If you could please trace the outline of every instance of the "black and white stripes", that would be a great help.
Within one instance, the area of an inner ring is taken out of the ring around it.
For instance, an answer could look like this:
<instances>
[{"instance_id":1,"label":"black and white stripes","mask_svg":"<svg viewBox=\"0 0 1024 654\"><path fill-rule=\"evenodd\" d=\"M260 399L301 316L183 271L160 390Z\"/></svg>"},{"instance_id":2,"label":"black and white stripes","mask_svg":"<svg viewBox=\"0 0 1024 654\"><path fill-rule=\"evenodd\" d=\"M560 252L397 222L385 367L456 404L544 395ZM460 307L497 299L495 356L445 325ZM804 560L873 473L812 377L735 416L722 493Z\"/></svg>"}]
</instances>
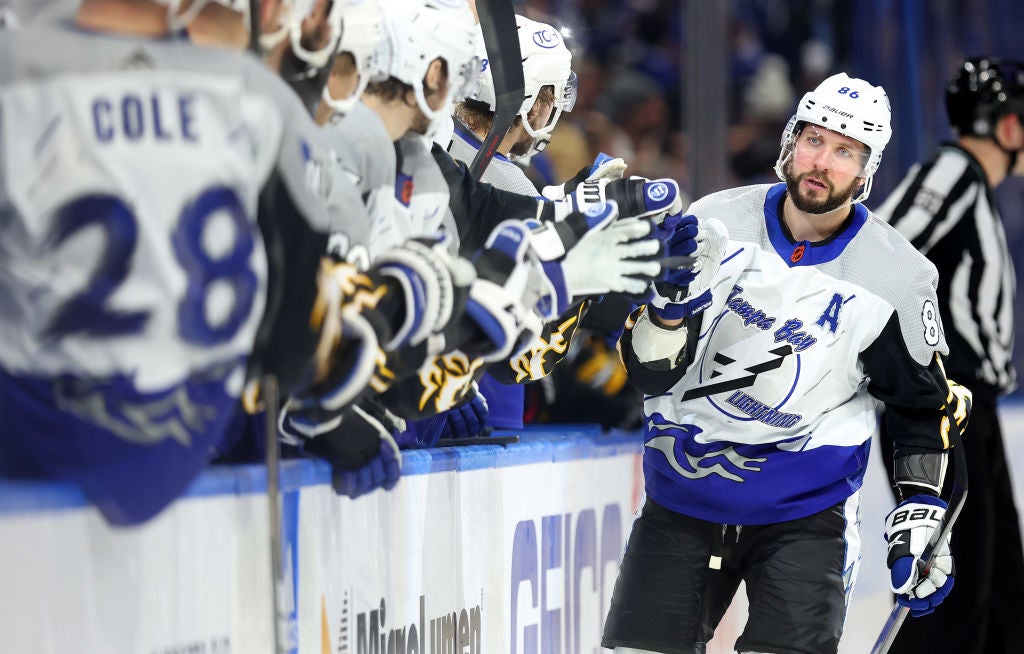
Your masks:
<instances>
[{"instance_id":1,"label":"black and white stripes","mask_svg":"<svg viewBox=\"0 0 1024 654\"><path fill-rule=\"evenodd\" d=\"M1015 293L1015 274L997 204L980 165L964 149L952 144L944 144L930 161L914 166L899 185L875 213L893 226L934 263L939 273L938 296L942 321L950 351L947 369L950 377L969 386L976 392L1006 393L1016 386L1016 374L1012 360L1013 326L1013 304Z\"/></svg>"}]
</instances>

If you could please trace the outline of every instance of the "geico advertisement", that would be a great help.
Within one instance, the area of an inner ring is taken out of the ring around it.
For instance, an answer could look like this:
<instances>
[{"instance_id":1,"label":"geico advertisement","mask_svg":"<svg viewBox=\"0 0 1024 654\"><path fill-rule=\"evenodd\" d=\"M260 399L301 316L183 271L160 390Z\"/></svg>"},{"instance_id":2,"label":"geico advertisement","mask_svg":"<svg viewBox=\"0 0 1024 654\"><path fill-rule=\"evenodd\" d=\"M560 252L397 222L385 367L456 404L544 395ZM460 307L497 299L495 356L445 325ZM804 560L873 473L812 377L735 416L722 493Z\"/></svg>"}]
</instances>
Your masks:
<instances>
[{"instance_id":1,"label":"geico advertisement","mask_svg":"<svg viewBox=\"0 0 1024 654\"><path fill-rule=\"evenodd\" d=\"M403 477L397 489L352 501L336 497L328 487L303 488L299 506L297 570L295 580L300 652L354 654L520 654L550 652L599 652L600 634L639 491L638 443L635 451L615 456Z\"/></svg>"}]
</instances>

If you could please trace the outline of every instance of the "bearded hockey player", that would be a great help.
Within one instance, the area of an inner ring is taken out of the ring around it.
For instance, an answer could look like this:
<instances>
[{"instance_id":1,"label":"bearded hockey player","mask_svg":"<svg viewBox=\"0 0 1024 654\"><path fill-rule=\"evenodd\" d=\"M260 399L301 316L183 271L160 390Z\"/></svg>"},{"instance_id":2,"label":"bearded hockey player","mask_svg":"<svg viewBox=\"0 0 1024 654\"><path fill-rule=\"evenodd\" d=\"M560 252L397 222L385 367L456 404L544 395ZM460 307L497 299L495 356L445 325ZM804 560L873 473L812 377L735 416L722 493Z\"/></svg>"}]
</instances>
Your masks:
<instances>
[{"instance_id":1,"label":"bearded hockey player","mask_svg":"<svg viewBox=\"0 0 1024 654\"><path fill-rule=\"evenodd\" d=\"M946 505L939 497L952 429L963 429L969 408L969 392L947 380L940 359L947 352L935 300L936 270L905 239L862 206L891 133L889 102L882 88L838 73L804 96L785 130L776 170L783 183L724 190L697 201L678 225L679 233L696 233L688 249L698 257L693 270L655 288L652 299L631 315L619 346L632 382L644 392L646 503L630 537L605 627L603 644L620 652L703 652L740 582L745 580L751 609L737 651L836 653L859 561L858 503L878 402L884 403L896 446L894 466L903 501L886 519L892 589L918 613L942 601L952 586L952 561L946 545L928 574L917 567L925 543L941 521Z\"/></svg>"}]
</instances>

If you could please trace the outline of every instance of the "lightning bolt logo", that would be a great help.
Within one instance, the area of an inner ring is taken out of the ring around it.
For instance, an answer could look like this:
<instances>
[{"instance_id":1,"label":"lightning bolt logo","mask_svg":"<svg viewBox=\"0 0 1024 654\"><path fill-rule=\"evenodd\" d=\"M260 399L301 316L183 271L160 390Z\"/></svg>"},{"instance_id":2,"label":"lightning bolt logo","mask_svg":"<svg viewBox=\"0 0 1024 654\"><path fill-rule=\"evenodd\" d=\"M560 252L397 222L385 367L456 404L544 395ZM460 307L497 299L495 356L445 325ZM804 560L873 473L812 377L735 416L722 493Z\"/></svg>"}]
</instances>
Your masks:
<instances>
[{"instance_id":1,"label":"lightning bolt logo","mask_svg":"<svg viewBox=\"0 0 1024 654\"><path fill-rule=\"evenodd\" d=\"M743 374L731 378L721 379L716 382L692 388L684 393L681 400L683 402L693 399L740 389L753 386L759 374L769 372L781 367L786 357L794 353L791 345L787 344L767 352L774 357L743 369ZM724 369L736 361L720 352L719 352L714 355L713 361ZM719 369L714 371L709 377L713 380L723 376L723 372Z\"/></svg>"}]
</instances>

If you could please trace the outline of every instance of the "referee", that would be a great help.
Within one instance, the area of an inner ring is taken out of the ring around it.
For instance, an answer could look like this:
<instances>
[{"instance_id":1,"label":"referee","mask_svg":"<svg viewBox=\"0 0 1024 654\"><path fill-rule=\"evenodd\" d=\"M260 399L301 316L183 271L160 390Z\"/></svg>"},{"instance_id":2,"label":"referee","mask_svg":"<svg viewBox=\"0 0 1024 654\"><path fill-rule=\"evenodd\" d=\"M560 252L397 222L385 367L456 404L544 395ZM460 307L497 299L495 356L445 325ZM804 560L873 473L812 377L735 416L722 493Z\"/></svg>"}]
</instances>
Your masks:
<instances>
[{"instance_id":1,"label":"referee","mask_svg":"<svg viewBox=\"0 0 1024 654\"><path fill-rule=\"evenodd\" d=\"M890 651L897 653L921 652L996 653L1020 652L1024 644L1024 555L996 407L998 396L1012 391L1017 383L1012 357L1015 285L1015 273L993 189L1009 175L1024 175L1024 63L978 56L965 60L945 91L948 117L959 138L943 144L928 162L916 165L876 213L888 221L937 266L939 277L937 295L950 352L946 367L948 376L973 391L973 408L964 438L970 486L969 498L953 532L952 548L956 563L956 585L948 598L933 614L907 621ZM882 430L882 446L890 451L893 443Z\"/></svg>"}]
</instances>

